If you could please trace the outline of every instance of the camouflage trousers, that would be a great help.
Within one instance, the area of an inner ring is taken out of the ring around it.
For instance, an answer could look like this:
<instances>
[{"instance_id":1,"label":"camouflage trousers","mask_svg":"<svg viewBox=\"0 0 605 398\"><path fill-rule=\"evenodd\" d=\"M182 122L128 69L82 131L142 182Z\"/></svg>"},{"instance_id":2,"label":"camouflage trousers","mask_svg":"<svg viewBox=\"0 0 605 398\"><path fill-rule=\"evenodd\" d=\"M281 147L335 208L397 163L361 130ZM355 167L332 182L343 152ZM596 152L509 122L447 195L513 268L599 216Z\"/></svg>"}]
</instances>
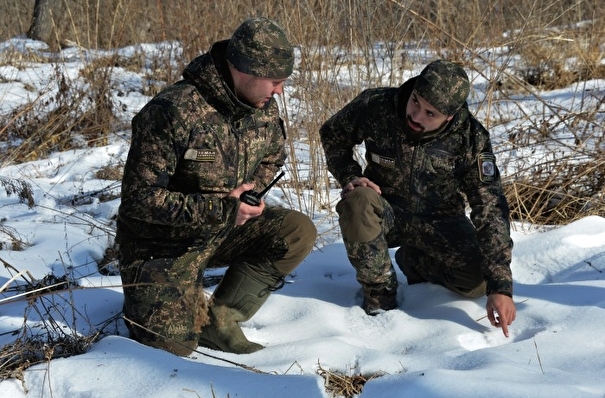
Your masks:
<instances>
[{"instance_id":1,"label":"camouflage trousers","mask_svg":"<svg viewBox=\"0 0 605 398\"><path fill-rule=\"evenodd\" d=\"M299 212L277 207L267 207L261 216L249 221L210 243L185 253L164 258L140 259L120 264L120 273L124 289L124 316L132 338L142 343L169 351L179 355L187 355L196 348L201 329L209 320L208 313L209 301L203 290L203 275L206 268L221 267L245 261L257 272L262 275L284 276L292 272L311 250L316 238L316 229L312 221L305 215ZM129 247L119 247L124 254L128 251Z\"/></svg>"},{"instance_id":2,"label":"camouflage trousers","mask_svg":"<svg viewBox=\"0 0 605 398\"><path fill-rule=\"evenodd\" d=\"M390 203L371 188L358 187L351 191L337 204L336 209L339 214L339 223L349 258L357 273L357 279L363 284L372 284L378 287L392 285L395 272L388 253L389 248L400 247L395 257L399 267L407 277L409 284L426 281L444 286L451 290L468 297L477 297L485 294L486 286L482 273L482 265L485 261L480 248L474 226L465 215L429 219L415 216Z\"/></svg>"}]
</instances>

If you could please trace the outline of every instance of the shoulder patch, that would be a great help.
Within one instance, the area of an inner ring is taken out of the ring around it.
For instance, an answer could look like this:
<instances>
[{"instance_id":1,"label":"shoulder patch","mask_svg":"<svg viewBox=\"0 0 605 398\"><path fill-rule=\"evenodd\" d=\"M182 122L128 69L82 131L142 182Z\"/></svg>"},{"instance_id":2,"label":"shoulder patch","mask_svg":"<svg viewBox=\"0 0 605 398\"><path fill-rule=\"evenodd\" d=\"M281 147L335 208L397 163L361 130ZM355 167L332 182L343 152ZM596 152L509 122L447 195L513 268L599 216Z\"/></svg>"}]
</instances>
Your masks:
<instances>
[{"instance_id":1,"label":"shoulder patch","mask_svg":"<svg viewBox=\"0 0 605 398\"><path fill-rule=\"evenodd\" d=\"M479 177L482 182L487 183L494 181L496 176L495 156L489 152L479 153L478 160Z\"/></svg>"}]
</instances>

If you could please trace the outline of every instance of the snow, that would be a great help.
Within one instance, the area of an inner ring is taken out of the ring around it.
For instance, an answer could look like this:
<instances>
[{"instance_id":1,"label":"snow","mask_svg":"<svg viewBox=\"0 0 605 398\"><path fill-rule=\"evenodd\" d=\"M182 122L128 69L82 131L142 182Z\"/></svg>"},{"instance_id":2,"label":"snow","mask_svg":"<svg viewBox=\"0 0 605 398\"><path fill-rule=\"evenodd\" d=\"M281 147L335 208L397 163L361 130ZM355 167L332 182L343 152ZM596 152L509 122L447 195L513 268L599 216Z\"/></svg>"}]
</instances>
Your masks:
<instances>
[{"instance_id":1,"label":"snow","mask_svg":"<svg viewBox=\"0 0 605 398\"><path fill-rule=\"evenodd\" d=\"M38 301L59 323L60 328L87 335L109 321L105 331L111 331L84 354L52 360L26 369L24 383L12 378L0 382L0 397L264 397L330 397L318 372L324 370L351 376L362 375L368 380L360 397L593 397L605 397L605 277L605 219L594 215L560 227L543 227L514 223L513 270L517 319L509 328L511 336L506 339L500 329L492 327L485 316L485 298L465 299L441 287L428 284L407 285L405 276L399 272L398 309L368 318L360 307L359 288L333 218L320 213L313 217L323 233L321 243L289 277L285 287L273 294L257 314L241 326L248 338L267 347L253 354L237 355L200 348L188 357L180 357L131 341L119 317L123 300L119 276L99 274L97 264L113 241L113 218L120 199L79 201L87 192L104 191L119 193L119 182L97 179L94 174L108 164L120 165L128 151L128 136L118 132L107 146L55 153L45 159L0 167L0 176L23 179L32 185L36 203L32 209L0 188L0 258L0 285L8 288L0 294L0 346L11 345L25 322L30 330L37 330L42 312L28 310L25 298L8 289L24 282L22 278L10 279L19 271L26 271L38 280L48 274L72 276L80 285L69 292L46 295ZM53 66L32 63L30 70L1 66L0 98L3 112L32 96L17 79L26 76L30 85L45 87ZM130 118L145 101L134 93L121 98ZM24 250L11 250L8 232L26 243ZM566 101L577 92L572 88L551 93ZM274 190L267 201L279 205L283 197Z\"/></svg>"}]
</instances>

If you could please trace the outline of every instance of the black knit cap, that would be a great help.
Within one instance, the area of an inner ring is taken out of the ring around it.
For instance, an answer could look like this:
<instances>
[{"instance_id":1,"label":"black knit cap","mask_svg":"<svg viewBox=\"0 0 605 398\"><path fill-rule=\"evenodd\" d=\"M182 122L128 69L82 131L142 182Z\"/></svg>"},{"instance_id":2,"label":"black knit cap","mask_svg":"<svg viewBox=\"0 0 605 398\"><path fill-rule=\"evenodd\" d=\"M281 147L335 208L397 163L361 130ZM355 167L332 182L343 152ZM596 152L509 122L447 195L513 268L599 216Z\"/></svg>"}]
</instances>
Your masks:
<instances>
[{"instance_id":1,"label":"black knit cap","mask_svg":"<svg viewBox=\"0 0 605 398\"><path fill-rule=\"evenodd\" d=\"M275 22L266 18L257 17L247 19L237 28L228 44L226 55L227 60L240 72L260 77L281 79L289 77L293 72L294 56L293 46L287 38L282 28Z\"/></svg>"}]
</instances>

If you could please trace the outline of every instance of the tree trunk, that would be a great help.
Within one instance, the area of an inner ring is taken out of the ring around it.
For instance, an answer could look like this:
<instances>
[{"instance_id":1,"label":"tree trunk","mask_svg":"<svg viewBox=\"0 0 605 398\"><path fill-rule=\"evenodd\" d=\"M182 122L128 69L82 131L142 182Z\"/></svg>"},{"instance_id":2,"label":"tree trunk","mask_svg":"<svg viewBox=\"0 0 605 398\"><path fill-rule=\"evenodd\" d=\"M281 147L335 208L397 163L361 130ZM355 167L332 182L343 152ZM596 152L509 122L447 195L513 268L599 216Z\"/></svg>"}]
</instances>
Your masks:
<instances>
[{"instance_id":1,"label":"tree trunk","mask_svg":"<svg viewBox=\"0 0 605 398\"><path fill-rule=\"evenodd\" d=\"M61 16L61 7L64 1L44 0L36 0L34 7L32 21L31 25L27 33L27 37L36 40L42 41L49 45L53 49L59 49L59 39L56 30L58 20Z\"/></svg>"}]
</instances>

